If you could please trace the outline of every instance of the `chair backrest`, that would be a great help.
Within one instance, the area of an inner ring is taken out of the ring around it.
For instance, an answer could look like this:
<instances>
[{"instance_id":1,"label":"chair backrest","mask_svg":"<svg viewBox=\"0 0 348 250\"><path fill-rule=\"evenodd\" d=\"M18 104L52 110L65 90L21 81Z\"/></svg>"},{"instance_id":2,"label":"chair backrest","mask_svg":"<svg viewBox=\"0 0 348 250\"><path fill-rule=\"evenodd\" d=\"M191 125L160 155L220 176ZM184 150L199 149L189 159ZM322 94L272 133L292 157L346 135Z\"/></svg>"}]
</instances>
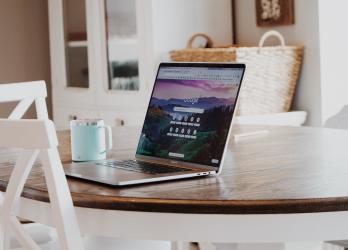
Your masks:
<instances>
[{"instance_id":1,"label":"chair backrest","mask_svg":"<svg viewBox=\"0 0 348 250\"><path fill-rule=\"evenodd\" d=\"M18 119L22 117L34 101L35 105L37 114L37 118L46 119L48 118L48 114L45 99L47 97L47 93L46 86L44 81L32 81L34 82L29 82L6 84L0 84L0 103L6 102L19 101L18 105L17 105L8 118L9 119Z\"/></svg>"},{"instance_id":2,"label":"chair backrest","mask_svg":"<svg viewBox=\"0 0 348 250\"><path fill-rule=\"evenodd\" d=\"M60 159L57 148L58 142L54 124L48 118L47 110L45 100L47 94L45 83L42 81L37 82L10 84L4 84L0 85L0 102L20 101L8 118L9 119L0 119L0 147L14 148L22 148L23 150L19 157L11 174L1 209L0 218L0 250L5 246L5 235L9 228L14 232L17 239L25 249L39 249L37 245L23 229L14 212L14 211L24 187L25 182L37 157L39 157L44 171L54 220L58 233L60 245L60 249L83 249L82 241L68 185ZM38 119L20 119L33 102L35 103Z\"/></svg>"}]
</instances>

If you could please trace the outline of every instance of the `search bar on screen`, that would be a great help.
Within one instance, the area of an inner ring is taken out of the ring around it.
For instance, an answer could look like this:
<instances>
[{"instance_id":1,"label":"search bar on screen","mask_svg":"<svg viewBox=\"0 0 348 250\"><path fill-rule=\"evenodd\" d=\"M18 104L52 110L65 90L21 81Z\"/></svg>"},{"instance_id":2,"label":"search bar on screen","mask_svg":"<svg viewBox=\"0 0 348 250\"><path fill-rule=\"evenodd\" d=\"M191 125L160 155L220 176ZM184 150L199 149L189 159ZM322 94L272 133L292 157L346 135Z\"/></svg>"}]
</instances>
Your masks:
<instances>
[{"instance_id":1,"label":"search bar on screen","mask_svg":"<svg viewBox=\"0 0 348 250\"><path fill-rule=\"evenodd\" d=\"M174 107L173 110L177 112L195 113L199 113L200 114L204 113L204 109L194 108L178 107Z\"/></svg>"}]
</instances>

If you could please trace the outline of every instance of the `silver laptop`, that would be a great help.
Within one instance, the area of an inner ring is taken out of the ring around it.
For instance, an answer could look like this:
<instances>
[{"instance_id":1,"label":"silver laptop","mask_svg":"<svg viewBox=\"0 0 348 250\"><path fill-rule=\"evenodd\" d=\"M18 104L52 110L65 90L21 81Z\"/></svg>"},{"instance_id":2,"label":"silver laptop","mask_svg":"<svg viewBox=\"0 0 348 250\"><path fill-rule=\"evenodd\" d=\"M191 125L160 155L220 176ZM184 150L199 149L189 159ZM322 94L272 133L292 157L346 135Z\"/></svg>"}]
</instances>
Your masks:
<instances>
[{"instance_id":1,"label":"silver laptop","mask_svg":"<svg viewBox=\"0 0 348 250\"><path fill-rule=\"evenodd\" d=\"M203 176L218 175L221 171L231 129L232 120L245 68L245 64L195 63L162 63L159 67L144 122L134 159L126 160L106 160L94 162L88 162L72 163L65 166L66 175L96 182L117 186L122 186Z\"/></svg>"}]
</instances>

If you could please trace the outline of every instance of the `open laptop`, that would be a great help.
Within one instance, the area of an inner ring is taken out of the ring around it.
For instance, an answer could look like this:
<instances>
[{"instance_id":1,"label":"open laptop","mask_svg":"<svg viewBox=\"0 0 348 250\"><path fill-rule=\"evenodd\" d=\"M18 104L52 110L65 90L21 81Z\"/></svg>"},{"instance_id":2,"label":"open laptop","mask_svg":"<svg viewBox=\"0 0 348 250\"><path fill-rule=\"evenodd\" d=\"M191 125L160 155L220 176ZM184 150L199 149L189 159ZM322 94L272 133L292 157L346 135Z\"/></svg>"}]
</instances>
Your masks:
<instances>
[{"instance_id":1,"label":"open laptop","mask_svg":"<svg viewBox=\"0 0 348 250\"><path fill-rule=\"evenodd\" d=\"M217 63L161 63L159 67L144 122L134 159L122 161L113 159L94 162L71 163L65 167L65 175L115 186L120 186L212 175L221 173L225 151L227 147L234 112L245 68L245 64Z\"/></svg>"}]
</instances>

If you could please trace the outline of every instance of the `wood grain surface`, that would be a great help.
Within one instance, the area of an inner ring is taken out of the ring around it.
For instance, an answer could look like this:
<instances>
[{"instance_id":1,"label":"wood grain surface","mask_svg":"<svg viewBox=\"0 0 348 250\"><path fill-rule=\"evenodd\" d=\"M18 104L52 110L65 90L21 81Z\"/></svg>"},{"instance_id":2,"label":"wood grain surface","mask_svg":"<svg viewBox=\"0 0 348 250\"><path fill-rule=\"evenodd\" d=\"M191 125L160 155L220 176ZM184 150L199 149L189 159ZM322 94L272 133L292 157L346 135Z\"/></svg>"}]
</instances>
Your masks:
<instances>
[{"instance_id":1,"label":"wood grain surface","mask_svg":"<svg viewBox=\"0 0 348 250\"><path fill-rule=\"evenodd\" d=\"M231 138L229 145L222 174L216 177L211 177L165 182L128 187L116 188L74 179L68 179L75 206L117 210L187 213L250 214L299 213L338 211L348 210L348 131L318 128L300 127L243 126L234 128L234 133L264 129L271 130L268 135L251 137L236 142ZM108 156L123 159L133 156L138 136L137 132L123 128L114 131L117 151L112 151ZM26 185L22 196L41 201L49 201L41 167L37 165L32 171ZM0 150L0 190L4 191L12 169L12 163L18 151ZM59 132L60 145L59 149L63 163L71 160L70 150L70 141L68 132ZM121 141L126 144L120 145Z\"/></svg>"}]
</instances>

